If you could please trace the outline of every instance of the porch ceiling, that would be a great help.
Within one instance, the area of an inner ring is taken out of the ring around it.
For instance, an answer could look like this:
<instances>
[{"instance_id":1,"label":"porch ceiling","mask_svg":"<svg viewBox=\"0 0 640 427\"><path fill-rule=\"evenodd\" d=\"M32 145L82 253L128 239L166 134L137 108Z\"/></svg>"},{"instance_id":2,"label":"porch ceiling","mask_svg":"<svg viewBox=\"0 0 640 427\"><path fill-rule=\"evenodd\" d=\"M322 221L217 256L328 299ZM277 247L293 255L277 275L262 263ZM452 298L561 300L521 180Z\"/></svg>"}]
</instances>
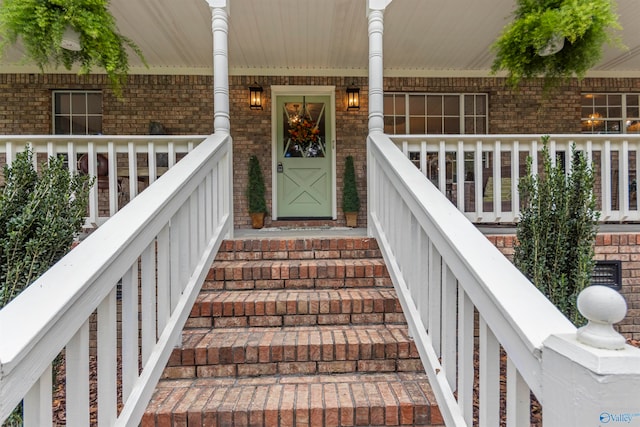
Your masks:
<instances>
[{"instance_id":1,"label":"porch ceiling","mask_svg":"<svg viewBox=\"0 0 640 427\"><path fill-rule=\"evenodd\" d=\"M368 64L368 42L365 0L230 0L229 61L231 74L254 75L329 75L366 76ZM436 76L441 75L486 76L494 58L489 48L511 16L516 0L393 0L385 14L384 45L385 74L389 76ZM142 67L137 58L132 57L132 72L160 74L210 74L212 70L211 15L206 0L111 0L111 9L117 19L120 31L134 40L143 50L150 66L149 70ZM590 75L630 77L640 77L640 27L636 24L640 18L640 3L636 0L618 0L618 10L623 28L623 42L629 48L625 52L608 46L603 59L592 71ZM35 72L36 68L20 63L21 48L10 48L0 63L1 72Z\"/></svg>"}]
</instances>

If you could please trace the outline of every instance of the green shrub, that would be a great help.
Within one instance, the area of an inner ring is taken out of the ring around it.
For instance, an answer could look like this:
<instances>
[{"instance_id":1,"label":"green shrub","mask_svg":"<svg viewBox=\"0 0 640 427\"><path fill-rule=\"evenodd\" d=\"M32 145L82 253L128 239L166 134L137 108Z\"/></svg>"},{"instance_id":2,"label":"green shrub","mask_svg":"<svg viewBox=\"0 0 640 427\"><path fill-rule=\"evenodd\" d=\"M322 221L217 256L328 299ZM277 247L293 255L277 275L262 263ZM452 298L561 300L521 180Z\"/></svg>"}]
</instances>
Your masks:
<instances>
[{"instance_id":1,"label":"green shrub","mask_svg":"<svg viewBox=\"0 0 640 427\"><path fill-rule=\"evenodd\" d=\"M248 202L248 209L249 213L267 213L266 200L265 196L266 192L266 189L263 175L258 158L254 155L250 157L248 175L248 186L246 191L246 195Z\"/></svg>"},{"instance_id":2,"label":"green shrub","mask_svg":"<svg viewBox=\"0 0 640 427\"><path fill-rule=\"evenodd\" d=\"M354 161L352 156L347 156L345 162L345 168L343 185L342 204L343 212L357 212L360 208L360 200L357 191Z\"/></svg>"},{"instance_id":3,"label":"green shrub","mask_svg":"<svg viewBox=\"0 0 640 427\"><path fill-rule=\"evenodd\" d=\"M29 150L18 154L11 166L5 166L4 171L5 184L0 195L0 308L4 306L69 251L75 235L82 229L88 202L88 192L94 181L86 175L71 175L60 158L50 158L48 164L44 165L40 174L36 173L33 164L33 153Z\"/></svg>"},{"instance_id":4,"label":"green shrub","mask_svg":"<svg viewBox=\"0 0 640 427\"><path fill-rule=\"evenodd\" d=\"M88 203L88 192L94 180L87 176L71 175L60 158L50 158L48 164L44 165L39 176L33 165L33 153L28 149L17 155L15 161L3 171L5 183L0 192L0 309L6 305L70 250L74 237L82 228ZM20 404L2 424L6 427L22 426L22 408Z\"/></svg>"},{"instance_id":5,"label":"green shrub","mask_svg":"<svg viewBox=\"0 0 640 427\"><path fill-rule=\"evenodd\" d=\"M542 139L544 144L541 154L543 162L543 170L539 175L532 174L531 157L527 163L527 175L521 179L518 187L521 201L521 217L517 227L517 244L515 248L514 263L574 324L579 325L583 321L576 307L577 295L589 284L594 264L594 246L599 215L596 211L596 203L593 190L594 184L593 172L585 157L584 153L576 151L574 144L571 150L571 171L568 175L560 163L554 166L547 147L548 135Z\"/></svg>"}]
</instances>

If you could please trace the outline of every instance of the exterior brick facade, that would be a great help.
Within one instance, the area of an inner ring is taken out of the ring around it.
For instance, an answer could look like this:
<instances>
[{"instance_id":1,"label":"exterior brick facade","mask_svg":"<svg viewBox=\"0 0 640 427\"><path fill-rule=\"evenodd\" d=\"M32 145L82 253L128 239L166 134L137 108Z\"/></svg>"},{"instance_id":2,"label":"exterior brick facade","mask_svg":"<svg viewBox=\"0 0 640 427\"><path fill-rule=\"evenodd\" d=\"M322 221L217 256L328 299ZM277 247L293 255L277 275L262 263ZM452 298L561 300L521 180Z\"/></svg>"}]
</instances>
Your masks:
<instances>
[{"instance_id":1,"label":"exterior brick facade","mask_svg":"<svg viewBox=\"0 0 640 427\"><path fill-rule=\"evenodd\" d=\"M627 303L628 310L626 318L617 326L618 331L629 339L640 340L640 233L599 233L596 239L595 256L597 260L616 260L622 262L622 287L621 292ZM513 235L487 235L488 239L509 259L513 259L514 249L517 238Z\"/></svg>"},{"instance_id":2,"label":"exterior brick facade","mask_svg":"<svg viewBox=\"0 0 640 427\"><path fill-rule=\"evenodd\" d=\"M213 130L213 76L183 75L131 75L120 100L114 96L104 75L79 76L72 74L0 74L0 134L50 134L52 130L52 91L58 89L103 90L103 134L148 134L150 121L160 122L169 134L210 134ZM363 203L358 222L361 227L366 223L366 152L365 144L368 124L368 97L367 78L295 76L230 76L230 94L231 131L234 138L234 187L236 228L249 227L250 222L244 194L248 156L257 153L267 182L267 198L270 210L271 190L271 85L336 86L337 183L337 209L341 212L341 190L345 156L354 155L360 197ZM640 79L586 79L581 82L574 80L553 92L545 93L540 83L534 82L515 92L506 87L502 78L386 78L384 82L385 91L448 93L487 93L489 101L489 132L494 134L505 133L580 133L580 92L631 92L640 90ZM248 109L248 86L255 81L264 88L263 110ZM346 111L346 87L352 83L361 88L361 108L357 111ZM333 225L344 225L341 214Z\"/></svg>"}]
</instances>

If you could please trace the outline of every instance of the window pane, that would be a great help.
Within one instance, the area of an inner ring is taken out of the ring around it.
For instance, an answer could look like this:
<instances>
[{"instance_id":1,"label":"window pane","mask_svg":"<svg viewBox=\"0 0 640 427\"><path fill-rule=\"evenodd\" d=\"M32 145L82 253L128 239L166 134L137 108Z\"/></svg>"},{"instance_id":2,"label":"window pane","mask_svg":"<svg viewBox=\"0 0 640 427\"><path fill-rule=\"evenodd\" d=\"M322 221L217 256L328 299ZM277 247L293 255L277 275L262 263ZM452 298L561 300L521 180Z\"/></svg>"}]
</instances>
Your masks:
<instances>
[{"instance_id":1,"label":"window pane","mask_svg":"<svg viewBox=\"0 0 640 427\"><path fill-rule=\"evenodd\" d=\"M401 95L397 95L395 98L395 115L404 115L405 113L405 97Z\"/></svg>"},{"instance_id":2,"label":"window pane","mask_svg":"<svg viewBox=\"0 0 640 427\"><path fill-rule=\"evenodd\" d=\"M74 93L76 94L72 94L72 114L86 114L86 95L83 93Z\"/></svg>"},{"instance_id":3,"label":"window pane","mask_svg":"<svg viewBox=\"0 0 640 427\"><path fill-rule=\"evenodd\" d=\"M631 94L627 95L627 106L638 106L640 105L638 101L638 96L634 94Z\"/></svg>"},{"instance_id":4,"label":"window pane","mask_svg":"<svg viewBox=\"0 0 640 427\"><path fill-rule=\"evenodd\" d=\"M619 121L607 121L606 124L606 132L609 133L619 133L621 132L621 128L620 123Z\"/></svg>"},{"instance_id":5,"label":"window pane","mask_svg":"<svg viewBox=\"0 0 640 427\"><path fill-rule=\"evenodd\" d=\"M594 94L593 97L593 105L600 106L606 105L607 102L606 95L598 94Z\"/></svg>"},{"instance_id":6,"label":"window pane","mask_svg":"<svg viewBox=\"0 0 640 427\"><path fill-rule=\"evenodd\" d=\"M54 98L55 106L55 114L70 114L70 95L66 93L56 93Z\"/></svg>"},{"instance_id":7,"label":"window pane","mask_svg":"<svg viewBox=\"0 0 640 427\"><path fill-rule=\"evenodd\" d=\"M475 97L476 105L475 103L476 113L478 115L486 115L486 96L484 95L478 95Z\"/></svg>"},{"instance_id":8,"label":"window pane","mask_svg":"<svg viewBox=\"0 0 640 427\"><path fill-rule=\"evenodd\" d=\"M102 114L102 98L101 94L97 93L88 93L87 96L87 104L88 114Z\"/></svg>"},{"instance_id":9,"label":"window pane","mask_svg":"<svg viewBox=\"0 0 640 427\"><path fill-rule=\"evenodd\" d=\"M385 116L384 119L384 132L387 134L395 134L394 121L394 117L392 116Z\"/></svg>"},{"instance_id":10,"label":"window pane","mask_svg":"<svg viewBox=\"0 0 640 427\"><path fill-rule=\"evenodd\" d=\"M69 117L63 116L59 116L55 118L55 128L54 130L55 134L70 134L70 126Z\"/></svg>"},{"instance_id":11,"label":"window pane","mask_svg":"<svg viewBox=\"0 0 640 427\"><path fill-rule=\"evenodd\" d=\"M459 97L457 96L445 96L444 99L444 114L448 116L456 115L457 117L459 114Z\"/></svg>"},{"instance_id":12,"label":"window pane","mask_svg":"<svg viewBox=\"0 0 640 427\"><path fill-rule=\"evenodd\" d=\"M613 118L618 117L622 117L622 107L618 106L614 106L616 107L609 107L608 112L608 117Z\"/></svg>"},{"instance_id":13,"label":"window pane","mask_svg":"<svg viewBox=\"0 0 640 427\"><path fill-rule=\"evenodd\" d=\"M472 117L466 117L464 121L465 125L465 133L468 134L472 134L476 133L475 130L475 119Z\"/></svg>"},{"instance_id":14,"label":"window pane","mask_svg":"<svg viewBox=\"0 0 640 427\"><path fill-rule=\"evenodd\" d=\"M427 114L433 116L438 116L442 115L442 97L438 95L439 96L427 96Z\"/></svg>"},{"instance_id":15,"label":"window pane","mask_svg":"<svg viewBox=\"0 0 640 427\"><path fill-rule=\"evenodd\" d=\"M640 117L640 108L636 107L628 107L627 110L627 117L630 118L636 118Z\"/></svg>"},{"instance_id":16,"label":"window pane","mask_svg":"<svg viewBox=\"0 0 640 427\"><path fill-rule=\"evenodd\" d=\"M445 129L444 133L449 134L459 134L460 132L460 122L458 117L445 117L444 119L444 123Z\"/></svg>"},{"instance_id":17,"label":"window pane","mask_svg":"<svg viewBox=\"0 0 640 427\"><path fill-rule=\"evenodd\" d=\"M95 116L89 116L88 119L88 128L87 133L91 135L97 135L102 134L102 122L101 117Z\"/></svg>"},{"instance_id":18,"label":"window pane","mask_svg":"<svg viewBox=\"0 0 640 427\"><path fill-rule=\"evenodd\" d=\"M426 115L425 106L425 95L411 95L409 98L410 105L409 106L409 111L411 115Z\"/></svg>"},{"instance_id":19,"label":"window pane","mask_svg":"<svg viewBox=\"0 0 640 427\"><path fill-rule=\"evenodd\" d=\"M72 120L71 121L72 125L71 134L76 135L85 135L87 134L86 123L86 116L72 116Z\"/></svg>"},{"instance_id":20,"label":"window pane","mask_svg":"<svg viewBox=\"0 0 640 427\"><path fill-rule=\"evenodd\" d=\"M439 117L428 117L427 120L427 132L425 133L432 134L441 134L443 133L442 124L442 119Z\"/></svg>"},{"instance_id":21,"label":"window pane","mask_svg":"<svg viewBox=\"0 0 640 427\"><path fill-rule=\"evenodd\" d=\"M425 134L426 132L425 125L425 121L424 117L411 117L410 120L410 133L413 134Z\"/></svg>"},{"instance_id":22,"label":"window pane","mask_svg":"<svg viewBox=\"0 0 640 427\"><path fill-rule=\"evenodd\" d=\"M476 125L475 132L473 133L479 134L483 134L487 133L487 131L485 125L486 125L486 121L484 117L478 117L476 120Z\"/></svg>"},{"instance_id":23,"label":"window pane","mask_svg":"<svg viewBox=\"0 0 640 427\"><path fill-rule=\"evenodd\" d=\"M589 118L593 113L593 107L589 106L590 107L582 107L581 117L585 118Z\"/></svg>"},{"instance_id":24,"label":"window pane","mask_svg":"<svg viewBox=\"0 0 640 427\"><path fill-rule=\"evenodd\" d=\"M395 119L395 133L398 134L405 134L407 133L406 126L406 120L405 116L396 116Z\"/></svg>"},{"instance_id":25,"label":"window pane","mask_svg":"<svg viewBox=\"0 0 640 427\"><path fill-rule=\"evenodd\" d=\"M464 98L464 114L467 115L475 115L475 97L472 95L466 95Z\"/></svg>"},{"instance_id":26,"label":"window pane","mask_svg":"<svg viewBox=\"0 0 640 427\"><path fill-rule=\"evenodd\" d=\"M392 115L394 112L394 95L384 95L384 101L383 110L385 114Z\"/></svg>"},{"instance_id":27,"label":"window pane","mask_svg":"<svg viewBox=\"0 0 640 427\"><path fill-rule=\"evenodd\" d=\"M608 95L608 103L611 107L611 105L618 106L622 104L622 95L616 94L614 95Z\"/></svg>"}]
</instances>

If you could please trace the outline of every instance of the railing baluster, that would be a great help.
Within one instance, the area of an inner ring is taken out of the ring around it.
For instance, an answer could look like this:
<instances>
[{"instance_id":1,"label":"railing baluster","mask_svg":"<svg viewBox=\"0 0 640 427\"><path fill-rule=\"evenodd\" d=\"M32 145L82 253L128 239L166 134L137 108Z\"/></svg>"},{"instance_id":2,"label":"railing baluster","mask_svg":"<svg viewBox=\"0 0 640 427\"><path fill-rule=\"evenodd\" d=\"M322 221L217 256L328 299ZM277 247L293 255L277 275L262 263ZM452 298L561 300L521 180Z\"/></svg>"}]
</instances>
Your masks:
<instances>
[{"instance_id":1,"label":"railing baluster","mask_svg":"<svg viewBox=\"0 0 640 427\"><path fill-rule=\"evenodd\" d=\"M89 322L85 321L76 334L67 345L65 353L66 389L66 421L69 426L89 426L90 416L89 408L90 402L89 374L90 370L89 359Z\"/></svg>"},{"instance_id":2,"label":"railing baluster","mask_svg":"<svg viewBox=\"0 0 640 427\"><path fill-rule=\"evenodd\" d=\"M457 368L456 355L457 346L456 341L456 325L457 303L457 283L456 279L448 265L445 265L443 269L442 315L442 351L441 356L443 368L450 387L455 391L456 385Z\"/></svg>"},{"instance_id":3,"label":"railing baluster","mask_svg":"<svg viewBox=\"0 0 640 427\"><path fill-rule=\"evenodd\" d=\"M458 340L458 403L468 427L473 425L473 403L474 375L474 308L471 301L460 284L458 286L458 332L457 336Z\"/></svg>"},{"instance_id":4,"label":"railing baluster","mask_svg":"<svg viewBox=\"0 0 640 427\"><path fill-rule=\"evenodd\" d=\"M507 384L506 405L507 427L517 427L529 425L530 421L530 390L525 381L513 363L511 358L507 357Z\"/></svg>"},{"instance_id":5,"label":"railing baluster","mask_svg":"<svg viewBox=\"0 0 640 427\"><path fill-rule=\"evenodd\" d=\"M171 239L172 233L170 228L167 224L159 233L157 239L157 273L158 277L157 282L158 289L157 294L158 301L157 316L157 337L161 336L165 329L172 311L171 306L171 300L172 296L171 289L172 274L173 264L171 256Z\"/></svg>"},{"instance_id":6,"label":"railing baluster","mask_svg":"<svg viewBox=\"0 0 640 427\"><path fill-rule=\"evenodd\" d=\"M456 156L457 160L456 165L456 192L457 206L460 211L465 212L465 202L464 204L465 196L465 160L464 141L457 141L457 152Z\"/></svg>"},{"instance_id":7,"label":"railing baluster","mask_svg":"<svg viewBox=\"0 0 640 427\"><path fill-rule=\"evenodd\" d=\"M198 261L198 246L199 240L204 236L199 235L198 224L199 213L198 212L198 196L197 192L194 192L189 199L189 211L188 224L189 228L188 235L189 236L187 241L188 245L189 261L187 265L189 270L186 274L185 285L188 280L190 271L193 271Z\"/></svg>"},{"instance_id":8,"label":"railing baluster","mask_svg":"<svg viewBox=\"0 0 640 427\"><path fill-rule=\"evenodd\" d=\"M620 215L620 220L627 220L629 216L629 144L628 140L622 140L622 148L618 151L619 163L619 173L618 180L619 178L618 195Z\"/></svg>"},{"instance_id":9,"label":"railing baluster","mask_svg":"<svg viewBox=\"0 0 640 427\"><path fill-rule=\"evenodd\" d=\"M24 427L35 427L52 425L52 411L51 407L52 397L52 365L48 366L38 380L28 392L23 401L23 415Z\"/></svg>"},{"instance_id":10,"label":"railing baluster","mask_svg":"<svg viewBox=\"0 0 640 427\"><path fill-rule=\"evenodd\" d=\"M137 155L136 146L134 142L128 142L128 163L129 185L129 200L132 200L138 193L138 176ZM117 168L117 162L116 165ZM151 174L151 172L148 173Z\"/></svg>"},{"instance_id":11,"label":"railing baluster","mask_svg":"<svg viewBox=\"0 0 640 427\"><path fill-rule=\"evenodd\" d=\"M90 188L89 195L89 213L88 222L94 226L98 225L98 217L99 213L98 206L99 201L98 194L98 183L96 178L95 184ZM96 154L95 145L93 142L89 142L87 146L87 164L88 174L92 177L97 177L96 162Z\"/></svg>"},{"instance_id":12,"label":"railing baluster","mask_svg":"<svg viewBox=\"0 0 640 427\"><path fill-rule=\"evenodd\" d=\"M515 140L512 144L511 159L511 190L512 210L514 219L519 217L520 209L520 204L518 187L520 178L519 146L519 141Z\"/></svg>"},{"instance_id":13,"label":"railing baluster","mask_svg":"<svg viewBox=\"0 0 640 427\"><path fill-rule=\"evenodd\" d=\"M483 193L484 189L483 184L483 170L482 159L483 155L482 148L483 144L481 140L476 142L476 147L474 163L474 172L475 180L474 184L475 198L475 206L474 210L475 216L475 220L481 220L483 217Z\"/></svg>"},{"instance_id":14,"label":"railing baluster","mask_svg":"<svg viewBox=\"0 0 640 427\"><path fill-rule=\"evenodd\" d=\"M501 188L502 184L501 165L502 161L501 150L501 140L496 140L494 145L493 158L494 156L493 169L493 200L494 212L496 220L500 220L502 216L502 205Z\"/></svg>"},{"instance_id":15,"label":"railing baluster","mask_svg":"<svg viewBox=\"0 0 640 427\"><path fill-rule=\"evenodd\" d=\"M109 208L110 216L113 216L118 210L118 188L117 165L117 152L115 144L113 141L109 141L107 145L108 165L108 175L109 197Z\"/></svg>"},{"instance_id":16,"label":"railing baluster","mask_svg":"<svg viewBox=\"0 0 640 427\"><path fill-rule=\"evenodd\" d=\"M479 353L479 425L484 426L498 426L500 419L499 411L500 407L500 395L499 391L500 369L500 347L498 342L492 331L480 315L479 330L479 336L480 340Z\"/></svg>"},{"instance_id":17,"label":"railing baluster","mask_svg":"<svg viewBox=\"0 0 640 427\"><path fill-rule=\"evenodd\" d=\"M148 165L149 181L149 185L156 181L157 177L157 170L156 151L156 147L155 142L151 141L147 143L147 151L148 149L147 158Z\"/></svg>"},{"instance_id":18,"label":"railing baluster","mask_svg":"<svg viewBox=\"0 0 640 427\"><path fill-rule=\"evenodd\" d=\"M130 395L134 383L138 376L138 345L139 333L138 310L139 304L138 297L139 293L138 278L138 260L136 260L126 274L122 277L121 294L122 330L122 381L123 399L126 400Z\"/></svg>"},{"instance_id":19,"label":"railing baluster","mask_svg":"<svg viewBox=\"0 0 640 427\"><path fill-rule=\"evenodd\" d=\"M434 350L436 354L440 354L441 332L441 299L443 280L443 271L442 258L440 254L432 243L429 249L429 285L428 290L429 294L428 317L428 328Z\"/></svg>"},{"instance_id":20,"label":"railing baluster","mask_svg":"<svg viewBox=\"0 0 640 427\"><path fill-rule=\"evenodd\" d=\"M107 426L111 425L115 422L117 415L117 386L116 382L117 372L117 342L116 287L115 285L98 307L97 314L97 379L98 401L98 424Z\"/></svg>"},{"instance_id":21,"label":"railing baluster","mask_svg":"<svg viewBox=\"0 0 640 427\"><path fill-rule=\"evenodd\" d=\"M141 352L142 362L143 366L149 359L152 349L155 344L157 339L156 332L156 243L154 240L145 250L142 254L141 259L141 308L142 312L141 327L141 343L142 347ZM160 274L160 266L157 266Z\"/></svg>"},{"instance_id":22,"label":"railing baluster","mask_svg":"<svg viewBox=\"0 0 640 427\"><path fill-rule=\"evenodd\" d=\"M611 194L611 146L610 141L605 141L603 149L601 152L601 187L602 199L601 220L609 220L611 217L611 203L612 199Z\"/></svg>"}]
</instances>

